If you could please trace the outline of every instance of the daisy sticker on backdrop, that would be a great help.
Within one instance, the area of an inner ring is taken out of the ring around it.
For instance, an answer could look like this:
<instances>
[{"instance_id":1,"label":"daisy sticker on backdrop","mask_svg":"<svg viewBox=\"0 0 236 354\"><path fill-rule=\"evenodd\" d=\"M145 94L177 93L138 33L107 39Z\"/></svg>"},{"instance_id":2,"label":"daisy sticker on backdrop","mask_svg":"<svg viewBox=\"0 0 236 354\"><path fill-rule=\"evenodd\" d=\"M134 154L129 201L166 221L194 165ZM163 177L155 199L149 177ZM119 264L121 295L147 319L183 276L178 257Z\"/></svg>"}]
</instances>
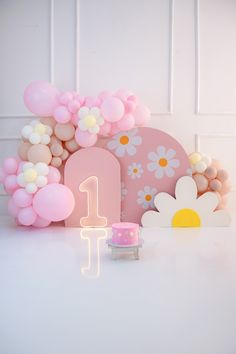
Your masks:
<instances>
[{"instance_id":1,"label":"daisy sticker on backdrop","mask_svg":"<svg viewBox=\"0 0 236 354\"><path fill-rule=\"evenodd\" d=\"M126 132L121 132L117 134L108 142L107 147L110 150L114 150L116 156L119 157L123 157L124 155L128 155L132 156L136 154L137 150L136 147L142 143L142 138L136 134L138 130L134 129Z\"/></svg>"},{"instance_id":2,"label":"daisy sticker on backdrop","mask_svg":"<svg viewBox=\"0 0 236 354\"><path fill-rule=\"evenodd\" d=\"M149 186L145 186L143 190L138 191L137 196L138 196L137 201L137 202L140 206L141 204L143 209L154 208L154 198L157 193L157 189L156 188L152 188Z\"/></svg>"},{"instance_id":3,"label":"daisy sticker on backdrop","mask_svg":"<svg viewBox=\"0 0 236 354\"><path fill-rule=\"evenodd\" d=\"M175 198L169 194L164 192L157 194L153 201L158 211L148 211L144 213L141 220L144 227L189 227L212 226L210 227L219 226L229 226L230 222L230 217L226 210L215 210L218 204L218 197L216 193L212 192L207 192L197 198L197 187L195 181L190 176L184 176L179 179L176 185L175 192Z\"/></svg>"},{"instance_id":4,"label":"daisy sticker on backdrop","mask_svg":"<svg viewBox=\"0 0 236 354\"><path fill-rule=\"evenodd\" d=\"M133 162L132 164L128 166L128 174L132 179L141 178L142 175L144 171L143 170L141 163L137 163Z\"/></svg>"},{"instance_id":5,"label":"daisy sticker on backdrop","mask_svg":"<svg viewBox=\"0 0 236 354\"><path fill-rule=\"evenodd\" d=\"M147 163L147 167L150 172L154 172L157 179L161 179L165 175L168 177L173 177L175 173L175 169L179 167L180 166L180 162L178 159L174 158L177 152L173 149L166 149L166 147L162 146L158 146L155 152L151 152L148 154L148 158L151 162Z\"/></svg>"}]
</instances>

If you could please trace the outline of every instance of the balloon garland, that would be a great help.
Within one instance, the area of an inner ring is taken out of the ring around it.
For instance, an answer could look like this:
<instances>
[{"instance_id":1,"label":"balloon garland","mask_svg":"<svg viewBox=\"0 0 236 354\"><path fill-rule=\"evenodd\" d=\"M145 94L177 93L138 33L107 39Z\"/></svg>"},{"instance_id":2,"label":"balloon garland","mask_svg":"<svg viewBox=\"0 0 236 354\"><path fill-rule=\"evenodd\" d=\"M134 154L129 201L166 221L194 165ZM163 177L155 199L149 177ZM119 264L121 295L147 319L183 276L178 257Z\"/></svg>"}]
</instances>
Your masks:
<instances>
[{"instance_id":1,"label":"balloon garland","mask_svg":"<svg viewBox=\"0 0 236 354\"><path fill-rule=\"evenodd\" d=\"M70 215L74 208L75 201L71 190L62 183L60 170L67 158L78 149L93 146L99 138L111 136L122 131L126 131L141 126L145 126L150 119L150 112L148 108L139 102L138 98L130 91L123 89L116 92L103 91L96 97L84 97L73 91L60 92L56 87L47 82L40 81L29 84L24 94L24 101L27 108L38 117L23 127L21 131L22 141L19 146L17 158L13 157L6 158L0 171L0 181L3 185L6 192L10 197L8 204L8 211L15 220L17 225L40 227L48 227L50 223L64 220ZM228 173L220 166L219 162L197 152L193 152L189 157L193 177L198 189L198 196L210 190L217 193L219 201L218 208L224 208L226 204L226 195L230 190Z\"/></svg>"}]
</instances>

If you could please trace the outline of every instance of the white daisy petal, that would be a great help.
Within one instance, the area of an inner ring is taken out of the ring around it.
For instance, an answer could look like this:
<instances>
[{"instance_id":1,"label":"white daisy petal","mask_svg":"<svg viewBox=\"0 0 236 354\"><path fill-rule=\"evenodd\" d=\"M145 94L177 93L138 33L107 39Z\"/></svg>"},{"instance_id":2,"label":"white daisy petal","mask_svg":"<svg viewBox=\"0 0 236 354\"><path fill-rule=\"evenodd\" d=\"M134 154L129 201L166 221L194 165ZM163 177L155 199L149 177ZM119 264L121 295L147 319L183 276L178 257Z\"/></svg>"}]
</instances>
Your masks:
<instances>
[{"instance_id":1,"label":"white daisy petal","mask_svg":"<svg viewBox=\"0 0 236 354\"><path fill-rule=\"evenodd\" d=\"M216 208L219 202L219 199L216 193L212 192L206 192L197 199L197 206L199 211L203 211L206 209L206 205L208 211L214 211Z\"/></svg>"},{"instance_id":2,"label":"white daisy petal","mask_svg":"<svg viewBox=\"0 0 236 354\"><path fill-rule=\"evenodd\" d=\"M136 145L140 145L142 142L142 138L139 136L136 136L132 137L132 138L131 142L132 140L132 144Z\"/></svg>"},{"instance_id":3,"label":"white daisy petal","mask_svg":"<svg viewBox=\"0 0 236 354\"><path fill-rule=\"evenodd\" d=\"M158 160L158 155L154 152L150 152L148 155L148 159L155 162Z\"/></svg>"},{"instance_id":4,"label":"white daisy petal","mask_svg":"<svg viewBox=\"0 0 236 354\"><path fill-rule=\"evenodd\" d=\"M165 172L168 178L169 177L170 178L174 176L175 172L174 169L170 168L172 167L167 167L165 170Z\"/></svg>"},{"instance_id":5,"label":"white daisy petal","mask_svg":"<svg viewBox=\"0 0 236 354\"><path fill-rule=\"evenodd\" d=\"M164 169L159 167L159 168L156 169L155 174L155 175L157 179L161 179L164 175Z\"/></svg>"},{"instance_id":6,"label":"white daisy petal","mask_svg":"<svg viewBox=\"0 0 236 354\"><path fill-rule=\"evenodd\" d=\"M87 128L83 119L81 119L80 121L79 119L78 125L81 131L86 131L87 129Z\"/></svg>"},{"instance_id":7,"label":"white daisy petal","mask_svg":"<svg viewBox=\"0 0 236 354\"><path fill-rule=\"evenodd\" d=\"M89 108L87 107L81 107L78 113L79 117L82 119L88 115L89 113Z\"/></svg>"},{"instance_id":8,"label":"white daisy petal","mask_svg":"<svg viewBox=\"0 0 236 354\"><path fill-rule=\"evenodd\" d=\"M159 146L158 145L157 150L159 157L166 157L166 150L164 146Z\"/></svg>"},{"instance_id":9,"label":"white daisy petal","mask_svg":"<svg viewBox=\"0 0 236 354\"><path fill-rule=\"evenodd\" d=\"M115 151L116 156L121 157L123 157L125 153L125 149L124 146L118 146Z\"/></svg>"},{"instance_id":10,"label":"white daisy petal","mask_svg":"<svg viewBox=\"0 0 236 354\"><path fill-rule=\"evenodd\" d=\"M154 199L154 204L157 210L161 212L165 212L166 208L166 205L171 206L170 209L174 209L174 207L176 203L176 199L169 194L164 192L161 192L156 195Z\"/></svg>"},{"instance_id":11,"label":"white daisy petal","mask_svg":"<svg viewBox=\"0 0 236 354\"><path fill-rule=\"evenodd\" d=\"M137 151L135 147L134 146L130 144L130 145L127 146L127 150L128 154L132 156L135 155L136 151Z\"/></svg>"},{"instance_id":12,"label":"white daisy petal","mask_svg":"<svg viewBox=\"0 0 236 354\"><path fill-rule=\"evenodd\" d=\"M90 109L90 113L96 117L99 117L100 115L100 109L97 107L93 107Z\"/></svg>"},{"instance_id":13,"label":"white daisy petal","mask_svg":"<svg viewBox=\"0 0 236 354\"><path fill-rule=\"evenodd\" d=\"M184 201L193 200L193 199L197 199L197 189L196 184L192 178L188 176L184 176L179 179L176 184L175 193L176 199L180 199ZM188 193L185 192L188 191Z\"/></svg>"},{"instance_id":14,"label":"white daisy petal","mask_svg":"<svg viewBox=\"0 0 236 354\"><path fill-rule=\"evenodd\" d=\"M151 162L153 163L148 163L147 167L150 172L151 170L151 172L156 170L157 169L157 165L156 162Z\"/></svg>"},{"instance_id":15,"label":"white daisy petal","mask_svg":"<svg viewBox=\"0 0 236 354\"><path fill-rule=\"evenodd\" d=\"M166 153L166 158L169 160L173 158L176 154L176 151L172 149L169 149Z\"/></svg>"},{"instance_id":16,"label":"white daisy petal","mask_svg":"<svg viewBox=\"0 0 236 354\"><path fill-rule=\"evenodd\" d=\"M108 149L112 150L118 147L119 145L118 141L116 140L112 140L110 141L109 141L107 145Z\"/></svg>"},{"instance_id":17,"label":"white daisy petal","mask_svg":"<svg viewBox=\"0 0 236 354\"><path fill-rule=\"evenodd\" d=\"M169 160L169 166L172 167L177 168L181 165L180 164L179 160L175 159L171 159L173 160Z\"/></svg>"},{"instance_id":18,"label":"white daisy petal","mask_svg":"<svg viewBox=\"0 0 236 354\"><path fill-rule=\"evenodd\" d=\"M98 133L100 129L99 129L98 125L96 125L93 127L88 129L90 133L95 134L97 134Z\"/></svg>"}]
</instances>

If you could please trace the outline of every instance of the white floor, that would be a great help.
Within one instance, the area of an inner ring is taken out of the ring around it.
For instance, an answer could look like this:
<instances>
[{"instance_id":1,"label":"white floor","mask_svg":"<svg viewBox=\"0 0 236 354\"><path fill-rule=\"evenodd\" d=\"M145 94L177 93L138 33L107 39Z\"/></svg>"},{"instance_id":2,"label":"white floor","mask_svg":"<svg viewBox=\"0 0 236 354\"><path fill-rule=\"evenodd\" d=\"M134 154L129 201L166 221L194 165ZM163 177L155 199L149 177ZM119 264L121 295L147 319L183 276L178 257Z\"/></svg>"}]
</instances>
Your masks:
<instances>
[{"instance_id":1,"label":"white floor","mask_svg":"<svg viewBox=\"0 0 236 354\"><path fill-rule=\"evenodd\" d=\"M220 229L181 229L177 230L165 229L142 229L144 244L140 252L140 260L125 259L113 260L104 240L109 232L102 230L82 231L78 229L52 228L41 230L17 229L6 220L2 218L0 233L0 354L167 354L236 354L236 226Z\"/></svg>"}]
</instances>

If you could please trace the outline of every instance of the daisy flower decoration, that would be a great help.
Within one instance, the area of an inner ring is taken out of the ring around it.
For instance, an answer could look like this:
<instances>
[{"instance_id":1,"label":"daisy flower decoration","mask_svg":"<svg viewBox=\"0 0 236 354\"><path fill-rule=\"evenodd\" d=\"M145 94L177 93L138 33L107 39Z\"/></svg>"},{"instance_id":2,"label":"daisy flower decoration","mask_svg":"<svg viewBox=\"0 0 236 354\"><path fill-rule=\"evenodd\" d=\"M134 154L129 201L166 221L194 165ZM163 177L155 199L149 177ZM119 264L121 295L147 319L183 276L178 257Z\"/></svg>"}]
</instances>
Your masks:
<instances>
[{"instance_id":1,"label":"daisy flower decoration","mask_svg":"<svg viewBox=\"0 0 236 354\"><path fill-rule=\"evenodd\" d=\"M34 120L29 124L24 126L21 132L22 137L27 140L32 144L36 145L37 144L41 144L48 145L50 142L52 133L53 133L52 129L50 126L43 124L38 120Z\"/></svg>"},{"instance_id":2,"label":"daisy flower decoration","mask_svg":"<svg viewBox=\"0 0 236 354\"><path fill-rule=\"evenodd\" d=\"M104 119L101 115L101 110L97 107L87 108L89 107L81 107L78 113L79 118L78 125L78 126L81 131L86 131L92 134L98 134L100 130L100 125L101 127L104 123Z\"/></svg>"},{"instance_id":3,"label":"daisy flower decoration","mask_svg":"<svg viewBox=\"0 0 236 354\"><path fill-rule=\"evenodd\" d=\"M143 190L139 190L137 194L137 203L140 205L142 205L143 209L154 208L154 198L157 193L157 189L156 188L152 188L149 186L145 186Z\"/></svg>"},{"instance_id":4,"label":"daisy flower decoration","mask_svg":"<svg viewBox=\"0 0 236 354\"><path fill-rule=\"evenodd\" d=\"M136 154L137 150L137 146L141 145L142 141L142 139L140 136L136 135L138 131L138 129L134 129L127 132L121 132L115 135L112 140L108 142L107 146L109 150L115 150L115 155L118 157L122 157L126 155L128 155L132 156Z\"/></svg>"},{"instance_id":5,"label":"daisy flower decoration","mask_svg":"<svg viewBox=\"0 0 236 354\"><path fill-rule=\"evenodd\" d=\"M168 150L163 146L157 146L156 151L148 153L148 158L151 162L147 163L147 167L150 172L154 172L156 178L158 179L162 179L165 175L168 177L173 177L175 173L175 169L179 167L180 163L178 159L174 158L176 154L176 151L172 149L168 149Z\"/></svg>"},{"instance_id":6,"label":"daisy flower decoration","mask_svg":"<svg viewBox=\"0 0 236 354\"><path fill-rule=\"evenodd\" d=\"M223 226L229 226L230 222L230 216L226 210L216 210L219 200L217 194L213 192L207 192L197 198L197 187L193 177L185 176L180 178L177 182L175 190L175 198L170 195L170 194L163 192L157 194L154 200L154 204L158 211L148 211L143 214L141 221L143 226L150 227L193 227L208 226L212 227Z\"/></svg>"},{"instance_id":7,"label":"daisy flower decoration","mask_svg":"<svg viewBox=\"0 0 236 354\"><path fill-rule=\"evenodd\" d=\"M34 164L30 162L26 162L23 166L22 168L22 172L17 176L17 182L19 186L24 188L29 194L33 194L37 192L38 189L43 187L48 184L48 180L47 176L49 172L49 168L47 164L45 163L40 162L36 164Z\"/></svg>"}]
</instances>

